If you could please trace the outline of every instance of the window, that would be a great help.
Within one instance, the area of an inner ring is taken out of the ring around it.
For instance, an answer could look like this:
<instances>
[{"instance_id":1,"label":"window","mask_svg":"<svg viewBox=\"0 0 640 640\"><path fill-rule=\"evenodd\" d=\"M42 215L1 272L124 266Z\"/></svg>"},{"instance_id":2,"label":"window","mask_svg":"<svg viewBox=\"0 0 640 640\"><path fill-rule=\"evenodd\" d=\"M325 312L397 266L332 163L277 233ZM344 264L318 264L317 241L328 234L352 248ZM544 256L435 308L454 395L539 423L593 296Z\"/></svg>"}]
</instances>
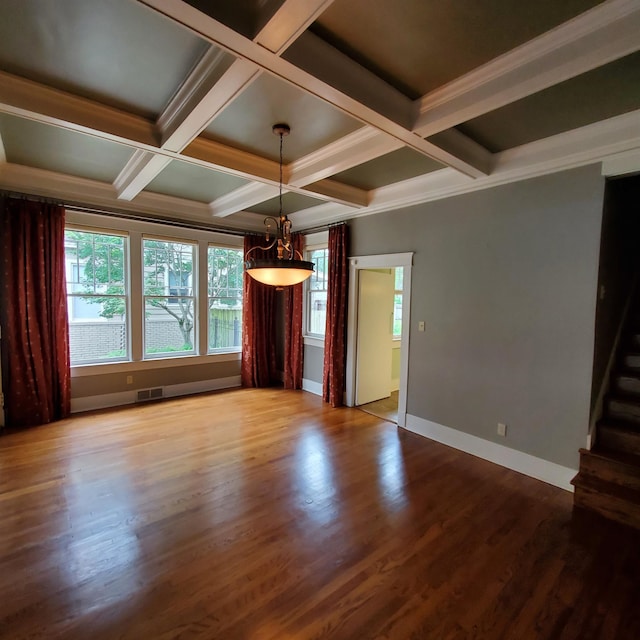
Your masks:
<instances>
[{"instance_id":1,"label":"window","mask_svg":"<svg viewBox=\"0 0 640 640\"><path fill-rule=\"evenodd\" d=\"M129 360L128 318L127 243L128 238L124 235L77 230L68 227L65 231L65 269L66 273L71 365L99 363Z\"/></svg>"},{"instance_id":2,"label":"window","mask_svg":"<svg viewBox=\"0 0 640 640\"><path fill-rule=\"evenodd\" d=\"M305 333L310 336L324 337L325 333L327 298L328 268L328 248L318 248L307 251L307 259L314 264L315 270L307 282L306 291L306 322Z\"/></svg>"},{"instance_id":3,"label":"window","mask_svg":"<svg viewBox=\"0 0 640 640\"><path fill-rule=\"evenodd\" d=\"M402 335L402 315L403 293L403 267L396 267L394 271L395 273L394 311L393 328L393 339L401 339Z\"/></svg>"},{"instance_id":4,"label":"window","mask_svg":"<svg viewBox=\"0 0 640 640\"><path fill-rule=\"evenodd\" d=\"M195 307L194 284L195 244L144 238L143 243L143 286L144 308L144 357L155 357L172 354L195 354L195 322L194 315Z\"/></svg>"},{"instance_id":5,"label":"window","mask_svg":"<svg viewBox=\"0 0 640 640\"><path fill-rule=\"evenodd\" d=\"M215 246L208 246L208 351L212 352L221 350L232 351L239 351L241 347L242 307L243 281L243 250Z\"/></svg>"}]
</instances>

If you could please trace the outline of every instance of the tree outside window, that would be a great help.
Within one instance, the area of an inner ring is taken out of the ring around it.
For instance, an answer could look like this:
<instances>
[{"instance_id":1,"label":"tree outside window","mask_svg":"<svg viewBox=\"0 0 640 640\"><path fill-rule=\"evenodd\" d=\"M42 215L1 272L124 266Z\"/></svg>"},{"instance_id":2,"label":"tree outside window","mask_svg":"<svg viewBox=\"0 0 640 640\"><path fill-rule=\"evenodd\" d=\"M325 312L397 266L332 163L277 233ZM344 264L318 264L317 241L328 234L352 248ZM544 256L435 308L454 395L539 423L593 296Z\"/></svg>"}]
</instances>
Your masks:
<instances>
[{"instance_id":1,"label":"tree outside window","mask_svg":"<svg viewBox=\"0 0 640 640\"><path fill-rule=\"evenodd\" d=\"M146 238L143 241L143 276L145 356L156 356L178 352L185 353L194 353L195 320L194 267L195 245L191 243L169 241Z\"/></svg>"},{"instance_id":2,"label":"tree outside window","mask_svg":"<svg viewBox=\"0 0 640 640\"><path fill-rule=\"evenodd\" d=\"M325 333L327 300L328 272L328 247L309 250L306 254L307 260L312 261L315 267L314 271L305 284L306 302L306 334L310 336L324 337Z\"/></svg>"},{"instance_id":3,"label":"tree outside window","mask_svg":"<svg viewBox=\"0 0 640 640\"><path fill-rule=\"evenodd\" d=\"M208 246L208 346L209 352L220 351L238 351L241 347L242 306L243 280L243 250L214 246Z\"/></svg>"},{"instance_id":4,"label":"tree outside window","mask_svg":"<svg viewBox=\"0 0 640 640\"><path fill-rule=\"evenodd\" d=\"M78 230L67 228L65 232L65 254L71 366L129 360L128 323L127 319L128 303L127 255L128 239L125 235L110 234Z\"/></svg>"}]
</instances>

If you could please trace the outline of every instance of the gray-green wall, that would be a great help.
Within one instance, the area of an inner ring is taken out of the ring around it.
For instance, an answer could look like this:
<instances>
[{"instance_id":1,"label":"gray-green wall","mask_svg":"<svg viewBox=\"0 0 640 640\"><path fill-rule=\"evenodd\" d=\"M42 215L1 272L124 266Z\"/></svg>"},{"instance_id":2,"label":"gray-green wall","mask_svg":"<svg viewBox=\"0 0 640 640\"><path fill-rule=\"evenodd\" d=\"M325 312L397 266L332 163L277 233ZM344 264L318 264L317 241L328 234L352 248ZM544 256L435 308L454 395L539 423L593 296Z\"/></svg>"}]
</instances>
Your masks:
<instances>
[{"instance_id":1,"label":"gray-green wall","mask_svg":"<svg viewBox=\"0 0 640 640\"><path fill-rule=\"evenodd\" d=\"M578 448L585 446L589 420L599 246L604 184L598 166L590 166L351 221L351 255L369 255L414 251L407 409L409 415L471 434L567 467L578 468ZM497 422L508 424L507 439L496 436ZM427 331L419 334L416 324L424 319Z\"/></svg>"}]
</instances>

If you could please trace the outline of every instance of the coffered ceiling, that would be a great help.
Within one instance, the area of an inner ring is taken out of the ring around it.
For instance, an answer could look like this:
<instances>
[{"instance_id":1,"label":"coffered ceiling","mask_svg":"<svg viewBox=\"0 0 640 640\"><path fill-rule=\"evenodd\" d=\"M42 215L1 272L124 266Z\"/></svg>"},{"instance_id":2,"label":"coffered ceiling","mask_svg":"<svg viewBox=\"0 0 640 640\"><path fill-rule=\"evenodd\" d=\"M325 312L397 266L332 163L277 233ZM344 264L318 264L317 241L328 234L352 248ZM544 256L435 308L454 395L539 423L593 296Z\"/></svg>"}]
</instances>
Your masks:
<instances>
[{"instance_id":1,"label":"coffered ceiling","mask_svg":"<svg viewBox=\"0 0 640 640\"><path fill-rule=\"evenodd\" d=\"M542 0L526 3L510 0L220 0L216 2L167 0L5 0L0 3L0 189L41 195L91 207L240 230L261 229L264 216L278 213L278 139L270 132L274 122L288 122L292 134L284 140L284 208L299 230L611 158L640 162L640 0Z\"/></svg>"}]
</instances>

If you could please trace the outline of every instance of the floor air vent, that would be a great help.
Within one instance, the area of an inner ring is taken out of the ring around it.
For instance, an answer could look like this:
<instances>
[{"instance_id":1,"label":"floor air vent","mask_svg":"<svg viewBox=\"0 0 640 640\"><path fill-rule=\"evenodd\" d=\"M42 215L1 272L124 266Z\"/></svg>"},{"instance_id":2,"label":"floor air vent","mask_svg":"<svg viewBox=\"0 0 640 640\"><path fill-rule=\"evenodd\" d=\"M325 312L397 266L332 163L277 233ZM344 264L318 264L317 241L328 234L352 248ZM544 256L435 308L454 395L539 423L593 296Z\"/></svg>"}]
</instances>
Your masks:
<instances>
[{"instance_id":1,"label":"floor air vent","mask_svg":"<svg viewBox=\"0 0 640 640\"><path fill-rule=\"evenodd\" d=\"M163 398L163 388L154 388L152 389L139 390L137 393L136 402L143 402Z\"/></svg>"}]
</instances>

